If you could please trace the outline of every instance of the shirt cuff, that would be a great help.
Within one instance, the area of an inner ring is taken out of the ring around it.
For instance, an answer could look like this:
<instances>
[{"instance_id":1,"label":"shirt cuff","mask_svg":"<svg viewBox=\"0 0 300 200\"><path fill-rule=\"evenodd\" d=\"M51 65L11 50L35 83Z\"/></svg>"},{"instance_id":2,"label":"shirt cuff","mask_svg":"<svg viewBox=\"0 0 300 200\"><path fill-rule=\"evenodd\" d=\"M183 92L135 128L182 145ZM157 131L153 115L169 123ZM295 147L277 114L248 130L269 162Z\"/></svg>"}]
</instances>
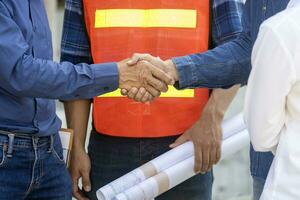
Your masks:
<instances>
[{"instance_id":1,"label":"shirt cuff","mask_svg":"<svg viewBox=\"0 0 300 200\"><path fill-rule=\"evenodd\" d=\"M176 67L179 77L179 81L175 83L174 87L175 86L178 89L184 89L186 88L195 86L195 85L199 84L199 83L196 72L196 67L192 60L189 56L185 56L181 57L171 58Z\"/></svg>"},{"instance_id":2,"label":"shirt cuff","mask_svg":"<svg viewBox=\"0 0 300 200\"><path fill-rule=\"evenodd\" d=\"M103 63L101 64L94 64L90 66L92 67L94 74L94 82L97 93L101 93L99 95L106 93L111 92L119 88L119 73L117 63Z\"/></svg>"}]
</instances>

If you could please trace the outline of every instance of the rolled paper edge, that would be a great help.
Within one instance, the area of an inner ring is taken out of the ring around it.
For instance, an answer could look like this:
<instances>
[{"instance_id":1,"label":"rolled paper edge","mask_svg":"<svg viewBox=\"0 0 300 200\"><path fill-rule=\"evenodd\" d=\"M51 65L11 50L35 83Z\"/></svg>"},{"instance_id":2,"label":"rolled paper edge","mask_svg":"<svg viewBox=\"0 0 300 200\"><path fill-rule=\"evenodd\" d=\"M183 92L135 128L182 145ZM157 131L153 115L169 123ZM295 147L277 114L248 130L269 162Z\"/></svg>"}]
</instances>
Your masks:
<instances>
[{"instance_id":1,"label":"rolled paper edge","mask_svg":"<svg viewBox=\"0 0 300 200\"><path fill-rule=\"evenodd\" d=\"M162 172L158 174L153 178L157 181L159 191L159 195L169 190L170 184L169 178L167 174L164 172Z\"/></svg>"},{"instance_id":2,"label":"rolled paper edge","mask_svg":"<svg viewBox=\"0 0 300 200\"><path fill-rule=\"evenodd\" d=\"M150 162L148 163L147 163L141 166L140 169L144 174L146 178L146 179L156 175L158 173L157 170L154 165Z\"/></svg>"}]
</instances>

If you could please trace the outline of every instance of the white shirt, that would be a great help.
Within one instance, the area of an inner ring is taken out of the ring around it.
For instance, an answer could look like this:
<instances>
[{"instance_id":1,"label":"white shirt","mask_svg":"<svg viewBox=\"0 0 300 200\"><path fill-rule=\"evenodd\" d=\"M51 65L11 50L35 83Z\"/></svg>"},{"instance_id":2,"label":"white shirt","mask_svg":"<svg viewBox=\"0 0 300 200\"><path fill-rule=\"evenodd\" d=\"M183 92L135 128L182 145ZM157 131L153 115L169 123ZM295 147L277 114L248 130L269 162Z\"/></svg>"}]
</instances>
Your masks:
<instances>
[{"instance_id":1,"label":"white shirt","mask_svg":"<svg viewBox=\"0 0 300 200\"><path fill-rule=\"evenodd\" d=\"M268 176L264 191L261 199L266 200L296 200L300 199L300 7L298 1L293 1L289 8L268 20L261 26L259 34L252 53L252 64L253 68L249 79L245 105L245 117L253 146L256 151L271 151L276 152L272 166Z\"/></svg>"}]
</instances>

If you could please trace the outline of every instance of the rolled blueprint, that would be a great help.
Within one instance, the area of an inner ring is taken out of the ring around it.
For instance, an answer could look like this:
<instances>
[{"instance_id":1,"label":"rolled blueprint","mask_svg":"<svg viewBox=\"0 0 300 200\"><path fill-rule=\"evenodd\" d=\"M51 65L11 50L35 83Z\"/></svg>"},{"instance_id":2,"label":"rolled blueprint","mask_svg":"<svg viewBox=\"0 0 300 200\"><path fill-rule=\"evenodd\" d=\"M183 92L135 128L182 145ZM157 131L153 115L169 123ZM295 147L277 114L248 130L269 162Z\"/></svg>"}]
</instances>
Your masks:
<instances>
[{"instance_id":1,"label":"rolled blueprint","mask_svg":"<svg viewBox=\"0 0 300 200\"><path fill-rule=\"evenodd\" d=\"M108 184L104 186L97 191L97 196L99 200L111 200L118 194L147 179L156 175L174 165L180 162L189 158L194 155L194 150L192 142L188 142L181 145L171 150L152 160L140 167L136 169ZM242 114L239 115L224 121L222 125L223 135L223 140L231 136L240 131L245 129L245 125Z\"/></svg>"},{"instance_id":2,"label":"rolled blueprint","mask_svg":"<svg viewBox=\"0 0 300 200\"><path fill-rule=\"evenodd\" d=\"M171 189L177 185L181 183L195 175L194 170L193 172L194 166L194 156L192 156L163 171L152 177L151 177L144 181L140 183L117 195L113 200L150 200ZM232 154L238 151L248 144L250 139L247 131L246 130L231 136L223 141L222 146L222 159L223 159Z\"/></svg>"}]
</instances>

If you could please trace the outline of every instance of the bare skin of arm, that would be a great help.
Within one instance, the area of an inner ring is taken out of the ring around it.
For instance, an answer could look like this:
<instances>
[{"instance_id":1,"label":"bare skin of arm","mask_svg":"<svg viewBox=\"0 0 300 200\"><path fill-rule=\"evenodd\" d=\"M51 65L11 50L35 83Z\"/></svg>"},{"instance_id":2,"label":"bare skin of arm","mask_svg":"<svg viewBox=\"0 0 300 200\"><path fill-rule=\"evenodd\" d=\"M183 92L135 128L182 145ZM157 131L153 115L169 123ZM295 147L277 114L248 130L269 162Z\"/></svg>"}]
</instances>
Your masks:
<instances>
[{"instance_id":1,"label":"bare skin of arm","mask_svg":"<svg viewBox=\"0 0 300 200\"><path fill-rule=\"evenodd\" d=\"M219 161L221 156L222 133L222 129L221 125L226 111L231 103L237 92L240 86L236 85L231 88L226 90L222 89L217 89L213 90L209 100L204 109L201 116L197 122L187 131L174 142L174 143L169 146L173 148L187 141L192 141L194 145L195 151L195 162L194 171L204 173L210 170L215 163L216 165Z\"/></svg>"},{"instance_id":2,"label":"bare skin of arm","mask_svg":"<svg viewBox=\"0 0 300 200\"><path fill-rule=\"evenodd\" d=\"M68 128L74 129L74 140L73 147L70 164L70 172L72 180L72 186L73 196L79 200L88 200L88 198L83 194L83 190L87 192L91 191L90 175L91 165L89 156L86 152L85 147L86 136L89 118L91 104L91 100L77 100L73 101L69 101L64 103L65 111L67 122ZM83 187L84 188L80 189L78 184L80 178L82 178L82 182Z\"/></svg>"}]
</instances>

